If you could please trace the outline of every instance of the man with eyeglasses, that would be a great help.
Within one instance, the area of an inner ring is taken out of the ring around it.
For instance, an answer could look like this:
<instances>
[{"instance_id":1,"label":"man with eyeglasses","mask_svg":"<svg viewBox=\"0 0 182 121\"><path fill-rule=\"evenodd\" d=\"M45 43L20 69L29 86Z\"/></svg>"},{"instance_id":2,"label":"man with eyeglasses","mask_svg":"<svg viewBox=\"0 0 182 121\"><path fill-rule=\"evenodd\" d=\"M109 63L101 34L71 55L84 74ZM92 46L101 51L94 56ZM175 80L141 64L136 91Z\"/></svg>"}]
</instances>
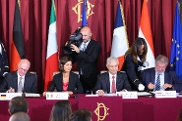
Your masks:
<instances>
[{"instance_id":1,"label":"man with eyeglasses","mask_svg":"<svg viewBox=\"0 0 182 121\"><path fill-rule=\"evenodd\" d=\"M146 88L146 91L159 91L176 90L178 92L182 91L182 82L177 76L175 72L166 70L166 68L168 64L168 59L167 57L163 55L160 55L156 58L155 63L155 67L153 68L147 69L142 72L142 76L141 77L142 81Z\"/></svg>"},{"instance_id":2,"label":"man with eyeglasses","mask_svg":"<svg viewBox=\"0 0 182 121\"><path fill-rule=\"evenodd\" d=\"M15 92L19 92L36 93L37 91L37 79L35 74L32 74L29 72L28 71L30 67L30 65L31 65L29 60L27 59L21 59L18 65L18 70L15 71L7 74L6 75L4 83L1 86L1 88L6 92L10 92L8 93Z\"/></svg>"}]
</instances>

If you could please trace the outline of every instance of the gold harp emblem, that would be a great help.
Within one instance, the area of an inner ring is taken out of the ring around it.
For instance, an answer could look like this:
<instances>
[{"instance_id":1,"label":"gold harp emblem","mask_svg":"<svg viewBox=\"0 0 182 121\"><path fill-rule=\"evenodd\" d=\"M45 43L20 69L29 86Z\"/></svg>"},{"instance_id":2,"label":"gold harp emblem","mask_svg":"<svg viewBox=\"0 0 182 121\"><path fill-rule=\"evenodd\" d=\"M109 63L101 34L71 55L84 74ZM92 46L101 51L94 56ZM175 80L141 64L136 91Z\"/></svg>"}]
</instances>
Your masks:
<instances>
[{"instance_id":1,"label":"gold harp emblem","mask_svg":"<svg viewBox=\"0 0 182 121\"><path fill-rule=\"evenodd\" d=\"M102 121L107 117L105 116L109 115L108 110L110 109L106 107L104 103L98 103L97 101L97 107L94 112L97 116L97 121ZM103 114L101 114L101 110L103 110Z\"/></svg>"},{"instance_id":2,"label":"gold harp emblem","mask_svg":"<svg viewBox=\"0 0 182 121\"><path fill-rule=\"evenodd\" d=\"M78 2L73 8L72 6L72 10L73 10L76 15L77 13L77 21L78 23L82 21L82 6L83 0L78 0ZM93 12L92 9L95 5L91 4L88 0L87 2L87 13L86 11L87 18L86 16L87 19L92 15L95 13Z\"/></svg>"}]
</instances>

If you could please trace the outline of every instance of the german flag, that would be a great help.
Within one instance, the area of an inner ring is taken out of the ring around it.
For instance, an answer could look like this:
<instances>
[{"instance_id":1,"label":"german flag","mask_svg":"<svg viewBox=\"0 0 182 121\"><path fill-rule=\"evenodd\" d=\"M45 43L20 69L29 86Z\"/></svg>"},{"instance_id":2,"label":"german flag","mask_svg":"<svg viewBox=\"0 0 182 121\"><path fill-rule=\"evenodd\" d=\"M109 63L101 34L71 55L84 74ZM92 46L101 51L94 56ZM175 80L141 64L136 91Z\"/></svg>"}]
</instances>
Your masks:
<instances>
[{"instance_id":1,"label":"german flag","mask_svg":"<svg viewBox=\"0 0 182 121\"><path fill-rule=\"evenodd\" d=\"M24 42L22 30L22 28L20 14L20 4L19 0L16 0L15 12L14 17L13 33L13 39L11 45L11 54L10 67L10 71L14 71L17 70L19 61L23 58L25 58Z\"/></svg>"},{"instance_id":2,"label":"german flag","mask_svg":"<svg viewBox=\"0 0 182 121\"><path fill-rule=\"evenodd\" d=\"M3 99L1 98L6 98L6 94L0 94L0 98Z\"/></svg>"}]
</instances>

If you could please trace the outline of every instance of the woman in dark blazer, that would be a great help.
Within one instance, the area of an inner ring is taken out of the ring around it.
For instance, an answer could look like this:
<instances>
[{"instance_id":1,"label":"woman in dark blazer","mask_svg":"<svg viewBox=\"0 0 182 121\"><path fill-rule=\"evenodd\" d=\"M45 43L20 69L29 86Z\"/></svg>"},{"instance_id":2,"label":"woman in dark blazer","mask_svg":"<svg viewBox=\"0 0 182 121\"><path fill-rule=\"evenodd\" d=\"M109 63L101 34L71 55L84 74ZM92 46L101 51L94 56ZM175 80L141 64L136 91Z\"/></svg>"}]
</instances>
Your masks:
<instances>
[{"instance_id":1,"label":"woman in dark blazer","mask_svg":"<svg viewBox=\"0 0 182 121\"><path fill-rule=\"evenodd\" d=\"M130 84L132 88L132 90L138 90L139 84L141 84L140 87L141 85L144 89L144 87L141 83L140 79L140 75L143 67L146 66L147 66L146 58L147 52L147 45L146 41L142 38L137 38L131 47L125 54L125 60L122 67L122 71L125 71L127 73Z\"/></svg>"},{"instance_id":2,"label":"woman in dark blazer","mask_svg":"<svg viewBox=\"0 0 182 121\"><path fill-rule=\"evenodd\" d=\"M71 71L72 69L72 61L70 57L66 56L64 56L60 61L59 65L61 72L55 75L54 75L53 79L48 90L49 91L54 91L55 88L58 92L68 92L70 94L74 94L83 93L83 88L79 78L79 75Z\"/></svg>"}]
</instances>

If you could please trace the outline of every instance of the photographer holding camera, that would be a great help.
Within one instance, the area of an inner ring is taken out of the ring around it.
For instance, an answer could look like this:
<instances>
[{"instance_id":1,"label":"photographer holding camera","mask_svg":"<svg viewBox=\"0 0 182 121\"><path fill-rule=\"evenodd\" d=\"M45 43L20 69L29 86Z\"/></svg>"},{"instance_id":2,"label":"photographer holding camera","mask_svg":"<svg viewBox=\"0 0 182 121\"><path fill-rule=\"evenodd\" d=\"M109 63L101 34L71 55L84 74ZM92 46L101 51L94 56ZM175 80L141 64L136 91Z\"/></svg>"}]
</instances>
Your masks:
<instances>
[{"instance_id":1,"label":"photographer holding camera","mask_svg":"<svg viewBox=\"0 0 182 121\"><path fill-rule=\"evenodd\" d=\"M83 26L85 27L81 28L80 32L82 35L82 40L80 45L78 46L74 44L70 44L70 47L73 52L76 52L69 55L72 57L73 62L77 61L77 70L79 71L81 83L82 83L85 93L91 92L91 91L95 85L97 79L97 75L99 74L98 66L97 63L101 49L101 45L100 43L96 41L91 39L92 35L90 28L87 26Z\"/></svg>"}]
</instances>

